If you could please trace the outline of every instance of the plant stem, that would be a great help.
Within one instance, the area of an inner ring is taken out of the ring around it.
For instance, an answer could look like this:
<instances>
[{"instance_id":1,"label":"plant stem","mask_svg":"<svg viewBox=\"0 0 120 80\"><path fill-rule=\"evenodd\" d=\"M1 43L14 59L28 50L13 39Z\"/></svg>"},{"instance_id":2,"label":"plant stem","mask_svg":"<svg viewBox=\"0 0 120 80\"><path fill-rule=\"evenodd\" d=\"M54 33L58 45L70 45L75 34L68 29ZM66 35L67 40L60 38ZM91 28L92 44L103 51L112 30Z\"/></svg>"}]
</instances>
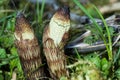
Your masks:
<instances>
[{"instance_id":1,"label":"plant stem","mask_svg":"<svg viewBox=\"0 0 120 80\"><path fill-rule=\"evenodd\" d=\"M108 40L108 46L106 43L106 46L108 53L109 60L112 60L113 59L112 54L112 44L110 32L107 24L103 17L98 9L94 6L95 9L98 13L102 20L107 32Z\"/></svg>"}]
</instances>

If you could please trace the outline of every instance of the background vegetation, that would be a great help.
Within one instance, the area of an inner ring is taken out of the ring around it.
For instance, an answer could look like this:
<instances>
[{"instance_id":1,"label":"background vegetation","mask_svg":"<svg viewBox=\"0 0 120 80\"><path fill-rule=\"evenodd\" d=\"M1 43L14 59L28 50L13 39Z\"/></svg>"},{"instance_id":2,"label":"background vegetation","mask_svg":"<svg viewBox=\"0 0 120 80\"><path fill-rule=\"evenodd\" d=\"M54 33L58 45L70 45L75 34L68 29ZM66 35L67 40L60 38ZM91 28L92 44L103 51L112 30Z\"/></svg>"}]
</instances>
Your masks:
<instances>
[{"instance_id":1,"label":"background vegetation","mask_svg":"<svg viewBox=\"0 0 120 80\"><path fill-rule=\"evenodd\" d=\"M74 48L75 54L70 54L66 57L68 57L68 64L67 68L69 68L70 72L71 80L77 80L79 79L88 80L88 78L91 80L120 80L120 58L119 60L120 48L118 47L116 48L112 47L113 36L114 37L119 35L119 33L116 33L114 29L111 27L109 27L104 18L110 16L115 13L119 13L119 11L114 11L107 13L100 14L102 13L98 10L100 10L102 6L110 4L112 0L101 0L97 1L93 0L79 0L81 1L75 0L55 0L57 1L52 3L56 5L62 6L65 4L69 5L70 7L71 12L74 13L81 15L86 15L92 20L93 24L89 25L85 24L84 28L80 29L73 28L81 24L76 20L71 20L71 31L70 33L71 37L69 42L78 37L80 36L77 34L82 34L84 30L88 29L91 30L91 35L87 37L82 41L91 45L93 43L97 41L103 41L106 47L106 50L90 52L91 53L83 53L85 54L79 53L76 48L75 50ZM14 36L15 21L16 15L18 11L22 11L29 21L34 30L37 37L42 48L42 33L45 26L49 21L57 6L52 5L47 3L43 0L42 0L41 4L40 2L36 0L36 2L30 2L30 0L1 0L0 3L0 80L9 80L12 78L13 72L17 73L17 80L24 80L24 78L16 48L14 44L15 41ZM102 20L104 27L102 27L97 23L96 22L94 18L98 18ZM61 78L61 80L65 80L65 78Z\"/></svg>"}]
</instances>

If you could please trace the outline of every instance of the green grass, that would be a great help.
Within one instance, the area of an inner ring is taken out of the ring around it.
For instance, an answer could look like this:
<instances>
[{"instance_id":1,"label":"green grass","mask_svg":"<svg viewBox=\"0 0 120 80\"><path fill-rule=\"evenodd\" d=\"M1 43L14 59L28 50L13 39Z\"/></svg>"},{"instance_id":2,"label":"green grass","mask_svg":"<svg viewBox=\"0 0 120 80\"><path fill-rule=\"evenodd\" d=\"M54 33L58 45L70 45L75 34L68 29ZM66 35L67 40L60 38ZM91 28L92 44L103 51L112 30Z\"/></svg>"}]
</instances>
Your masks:
<instances>
[{"instance_id":1,"label":"green grass","mask_svg":"<svg viewBox=\"0 0 120 80\"><path fill-rule=\"evenodd\" d=\"M105 20L99 10L94 6L95 9L102 20L103 23L106 29L107 35L108 38L105 40L104 41L105 44L108 52L109 61L110 59L112 61L113 60L112 51L112 42L110 32L107 24ZM107 42L108 39L108 44ZM104 35L103 34L103 36L104 36Z\"/></svg>"},{"instance_id":2,"label":"green grass","mask_svg":"<svg viewBox=\"0 0 120 80\"><path fill-rule=\"evenodd\" d=\"M42 24L43 20L43 15L45 3L45 0L42 0L41 8L40 10L40 5L38 1L38 0L37 1L37 10L36 8L37 16L37 20L39 24Z\"/></svg>"},{"instance_id":3,"label":"green grass","mask_svg":"<svg viewBox=\"0 0 120 80\"><path fill-rule=\"evenodd\" d=\"M76 54L77 54L77 59L80 60L81 58L79 54L79 53L76 48L74 49Z\"/></svg>"},{"instance_id":4,"label":"green grass","mask_svg":"<svg viewBox=\"0 0 120 80\"><path fill-rule=\"evenodd\" d=\"M120 54L120 46L119 49L115 56L114 57L113 64L115 64L119 58Z\"/></svg>"},{"instance_id":5,"label":"green grass","mask_svg":"<svg viewBox=\"0 0 120 80\"><path fill-rule=\"evenodd\" d=\"M106 29L108 38L105 38L104 33L103 35L103 31L94 19L89 13L81 4L78 0L73 0L76 5L90 18L93 22L95 26L94 29L95 27L98 32L100 36L104 42L105 43L108 54L109 60L112 61L113 60L112 53L112 45L110 33L107 25L103 17L98 9L94 6L95 9L102 20ZM107 42L108 39L108 44Z\"/></svg>"}]
</instances>

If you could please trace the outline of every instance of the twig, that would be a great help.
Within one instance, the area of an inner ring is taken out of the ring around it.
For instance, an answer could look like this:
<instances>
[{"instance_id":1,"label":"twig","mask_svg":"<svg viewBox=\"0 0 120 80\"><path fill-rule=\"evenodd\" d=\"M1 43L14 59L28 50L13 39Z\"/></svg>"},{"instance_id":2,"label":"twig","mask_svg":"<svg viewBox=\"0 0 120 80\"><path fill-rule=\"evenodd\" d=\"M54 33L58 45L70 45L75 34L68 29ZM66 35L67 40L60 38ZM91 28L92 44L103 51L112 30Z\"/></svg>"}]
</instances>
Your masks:
<instances>
[{"instance_id":1,"label":"twig","mask_svg":"<svg viewBox=\"0 0 120 80\"><path fill-rule=\"evenodd\" d=\"M77 49L79 53L87 53L96 51L105 50L106 48L104 43L100 43L96 45L93 45L89 46L91 45L85 46L82 47L82 46L73 47ZM72 49L74 48L66 48L66 53L69 53L74 54L76 52ZM117 44L113 46L115 47L119 47L120 45L120 41L116 43Z\"/></svg>"},{"instance_id":2,"label":"twig","mask_svg":"<svg viewBox=\"0 0 120 80\"><path fill-rule=\"evenodd\" d=\"M9 12L14 12L14 10L0 10L0 13Z\"/></svg>"},{"instance_id":3,"label":"twig","mask_svg":"<svg viewBox=\"0 0 120 80\"><path fill-rule=\"evenodd\" d=\"M101 8L99 9L102 14L103 14L111 12L120 10L120 2L115 3L111 4L101 7L103 8Z\"/></svg>"},{"instance_id":4,"label":"twig","mask_svg":"<svg viewBox=\"0 0 120 80\"><path fill-rule=\"evenodd\" d=\"M113 44L113 46L119 41L120 37L120 32L117 38Z\"/></svg>"},{"instance_id":5,"label":"twig","mask_svg":"<svg viewBox=\"0 0 120 80\"><path fill-rule=\"evenodd\" d=\"M12 77L12 79L10 80L16 80L17 74L16 76L16 72L13 72Z\"/></svg>"},{"instance_id":6,"label":"twig","mask_svg":"<svg viewBox=\"0 0 120 80\"><path fill-rule=\"evenodd\" d=\"M80 61L73 63L75 64L69 65L68 64L67 68L72 68L80 64L90 64L90 65L92 64L88 61L78 60Z\"/></svg>"}]
</instances>

